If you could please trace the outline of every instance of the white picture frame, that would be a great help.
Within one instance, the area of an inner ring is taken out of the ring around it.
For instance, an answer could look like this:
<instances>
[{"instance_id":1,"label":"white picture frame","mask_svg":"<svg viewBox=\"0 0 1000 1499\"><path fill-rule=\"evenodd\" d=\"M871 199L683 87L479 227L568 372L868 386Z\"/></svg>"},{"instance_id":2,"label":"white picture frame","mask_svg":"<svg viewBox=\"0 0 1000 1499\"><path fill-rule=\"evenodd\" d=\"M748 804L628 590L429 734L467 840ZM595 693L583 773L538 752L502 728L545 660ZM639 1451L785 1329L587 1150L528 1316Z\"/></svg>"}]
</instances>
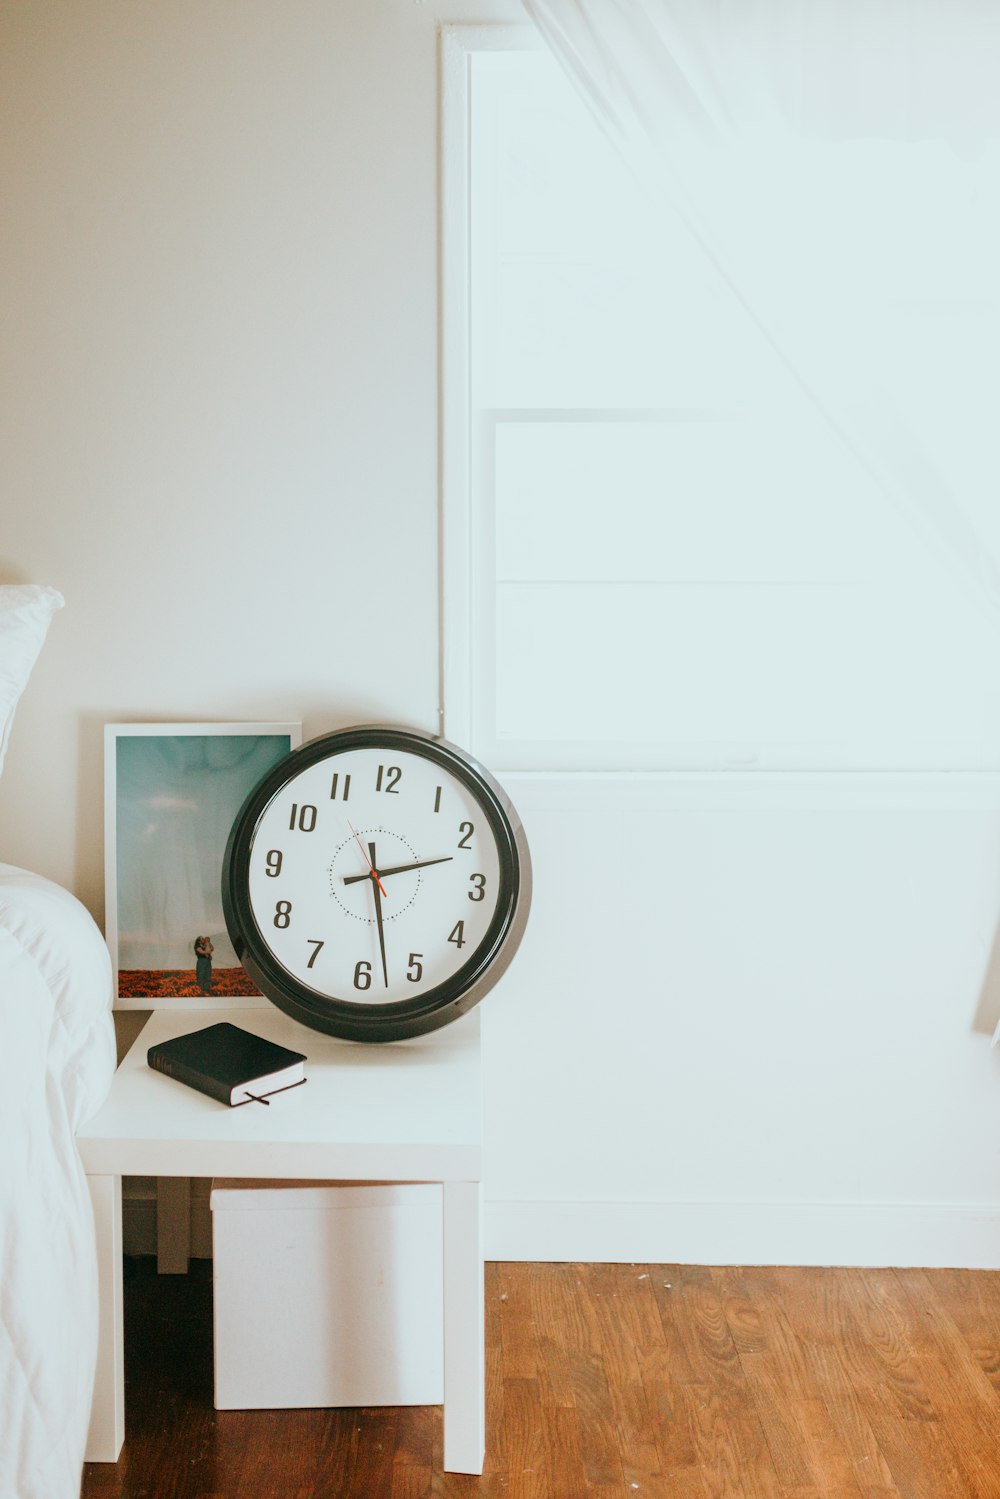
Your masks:
<instances>
[{"instance_id":1,"label":"white picture frame","mask_svg":"<svg viewBox=\"0 0 1000 1499\"><path fill-rule=\"evenodd\" d=\"M116 1010L235 1008L267 1008L270 1004L239 964L226 929L221 900L221 873L229 830L248 794L270 768L302 743L301 724L272 722L202 723L110 723L105 726L105 933L114 969Z\"/></svg>"}]
</instances>

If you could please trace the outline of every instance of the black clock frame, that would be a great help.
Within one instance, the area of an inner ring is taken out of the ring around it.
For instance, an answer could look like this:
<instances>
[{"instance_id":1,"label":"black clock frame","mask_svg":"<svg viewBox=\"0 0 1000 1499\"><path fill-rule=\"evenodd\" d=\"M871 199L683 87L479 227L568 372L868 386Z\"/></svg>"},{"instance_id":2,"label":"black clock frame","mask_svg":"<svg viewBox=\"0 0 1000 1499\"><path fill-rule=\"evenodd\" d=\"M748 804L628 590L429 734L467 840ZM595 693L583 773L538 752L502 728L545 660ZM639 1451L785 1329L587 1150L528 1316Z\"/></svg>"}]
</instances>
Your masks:
<instances>
[{"instance_id":1,"label":"black clock frame","mask_svg":"<svg viewBox=\"0 0 1000 1499\"><path fill-rule=\"evenodd\" d=\"M251 792L232 826L223 862L222 901L228 931L240 962L267 998L289 1015L312 1028L352 1041L387 1042L422 1034L446 1025L475 1006L502 975L517 949L526 923L531 900L531 866L526 837L519 817L502 788L479 762L448 740L399 726L361 725L317 737L293 751L269 771ZM486 935L463 965L444 982L412 999L377 1005L325 996L303 984L277 960L260 930L249 899L249 863L257 826L271 800L290 779L327 757L360 748L402 749L438 764L462 783L481 806L496 840L500 867L500 884L496 908Z\"/></svg>"}]
</instances>

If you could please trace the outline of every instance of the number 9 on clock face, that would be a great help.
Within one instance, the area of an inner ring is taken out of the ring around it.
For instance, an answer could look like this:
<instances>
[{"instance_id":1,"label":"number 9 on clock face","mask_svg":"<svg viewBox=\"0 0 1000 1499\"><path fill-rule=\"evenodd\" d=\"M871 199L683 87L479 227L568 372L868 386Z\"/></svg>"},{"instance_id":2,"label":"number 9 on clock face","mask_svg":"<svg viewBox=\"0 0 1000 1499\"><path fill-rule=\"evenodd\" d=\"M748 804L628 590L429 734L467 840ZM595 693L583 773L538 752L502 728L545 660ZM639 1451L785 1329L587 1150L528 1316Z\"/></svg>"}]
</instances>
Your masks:
<instances>
[{"instance_id":1,"label":"number 9 on clock face","mask_svg":"<svg viewBox=\"0 0 1000 1499\"><path fill-rule=\"evenodd\" d=\"M497 980L521 939L530 899L530 864L524 831L507 796L484 768L455 746L412 730L368 725L325 736L292 753L255 788L233 827L223 872L223 904L236 951L264 994L289 1013L314 1027L357 1040L391 1040L437 1028L474 1005Z\"/></svg>"}]
</instances>

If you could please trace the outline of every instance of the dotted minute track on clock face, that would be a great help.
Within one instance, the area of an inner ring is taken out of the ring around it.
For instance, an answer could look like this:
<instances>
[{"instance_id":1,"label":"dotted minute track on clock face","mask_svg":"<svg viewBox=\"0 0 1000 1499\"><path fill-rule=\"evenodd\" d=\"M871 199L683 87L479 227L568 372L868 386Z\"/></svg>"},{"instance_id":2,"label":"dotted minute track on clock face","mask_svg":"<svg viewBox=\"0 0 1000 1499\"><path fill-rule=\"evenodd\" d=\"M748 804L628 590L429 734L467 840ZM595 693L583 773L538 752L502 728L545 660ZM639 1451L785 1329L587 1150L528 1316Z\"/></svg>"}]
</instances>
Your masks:
<instances>
[{"instance_id":1,"label":"dotted minute track on clock face","mask_svg":"<svg viewBox=\"0 0 1000 1499\"><path fill-rule=\"evenodd\" d=\"M368 925L375 925L375 914L363 915L351 910L338 900L337 877L334 871L337 859L344 849L353 843L353 838L349 838L335 850L329 872L331 893L349 916ZM386 834L405 844L413 861L417 862L418 856L416 850L404 840L398 831L384 827L361 829L362 837L365 833L377 835ZM419 892L421 881L421 873L418 869L415 873L417 884L405 907L385 913L385 920L394 920L413 904Z\"/></svg>"}]
</instances>

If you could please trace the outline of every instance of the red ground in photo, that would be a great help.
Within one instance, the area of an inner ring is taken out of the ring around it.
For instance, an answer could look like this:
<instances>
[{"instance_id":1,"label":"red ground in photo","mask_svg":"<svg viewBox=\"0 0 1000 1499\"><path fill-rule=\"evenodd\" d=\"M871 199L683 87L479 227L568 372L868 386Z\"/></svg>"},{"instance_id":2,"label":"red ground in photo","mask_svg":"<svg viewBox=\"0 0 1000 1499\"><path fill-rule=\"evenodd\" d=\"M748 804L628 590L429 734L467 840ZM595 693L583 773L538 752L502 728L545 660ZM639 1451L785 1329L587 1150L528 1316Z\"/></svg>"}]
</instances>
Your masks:
<instances>
[{"instance_id":1,"label":"red ground in photo","mask_svg":"<svg viewBox=\"0 0 1000 1499\"><path fill-rule=\"evenodd\" d=\"M166 998L171 997L202 998L209 1002L214 999L225 997L251 997L259 994L259 989L241 967L213 969L211 994L203 994L196 980L195 970L120 970L118 976L118 995L123 998Z\"/></svg>"}]
</instances>

